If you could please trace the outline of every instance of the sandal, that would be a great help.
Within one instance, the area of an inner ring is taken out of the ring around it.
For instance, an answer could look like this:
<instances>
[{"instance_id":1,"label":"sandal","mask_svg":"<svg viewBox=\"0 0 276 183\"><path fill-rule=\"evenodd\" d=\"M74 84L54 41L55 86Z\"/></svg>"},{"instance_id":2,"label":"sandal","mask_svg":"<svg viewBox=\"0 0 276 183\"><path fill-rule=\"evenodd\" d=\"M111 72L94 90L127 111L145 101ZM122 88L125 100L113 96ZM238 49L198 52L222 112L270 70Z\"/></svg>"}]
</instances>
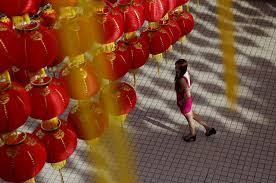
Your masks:
<instances>
[{"instance_id":1,"label":"sandal","mask_svg":"<svg viewBox=\"0 0 276 183\"><path fill-rule=\"evenodd\" d=\"M205 135L208 136L210 136L216 134L216 130L213 128L209 129L208 131L206 131Z\"/></svg>"},{"instance_id":2,"label":"sandal","mask_svg":"<svg viewBox=\"0 0 276 183\"><path fill-rule=\"evenodd\" d=\"M196 141L196 135L192 136L194 135L188 134L190 135L184 136L183 135L182 139L187 142L191 142Z\"/></svg>"}]
</instances>

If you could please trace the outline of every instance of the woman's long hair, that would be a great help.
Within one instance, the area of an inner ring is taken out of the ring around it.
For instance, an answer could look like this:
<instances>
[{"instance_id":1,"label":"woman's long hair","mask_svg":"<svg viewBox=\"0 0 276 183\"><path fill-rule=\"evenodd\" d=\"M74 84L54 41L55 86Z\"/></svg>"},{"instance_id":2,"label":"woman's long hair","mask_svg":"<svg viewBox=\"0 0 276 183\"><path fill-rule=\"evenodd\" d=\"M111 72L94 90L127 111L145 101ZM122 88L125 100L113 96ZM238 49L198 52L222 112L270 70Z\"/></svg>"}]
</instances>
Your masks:
<instances>
[{"instance_id":1,"label":"woman's long hair","mask_svg":"<svg viewBox=\"0 0 276 183\"><path fill-rule=\"evenodd\" d=\"M179 65L180 67L179 66L180 72L178 76L176 73L175 80L175 89L176 91L180 91L180 80L184 75L187 71L187 69L188 65L186 60L184 59L180 59L176 61L175 64L175 65Z\"/></svg>"}]
</instances>

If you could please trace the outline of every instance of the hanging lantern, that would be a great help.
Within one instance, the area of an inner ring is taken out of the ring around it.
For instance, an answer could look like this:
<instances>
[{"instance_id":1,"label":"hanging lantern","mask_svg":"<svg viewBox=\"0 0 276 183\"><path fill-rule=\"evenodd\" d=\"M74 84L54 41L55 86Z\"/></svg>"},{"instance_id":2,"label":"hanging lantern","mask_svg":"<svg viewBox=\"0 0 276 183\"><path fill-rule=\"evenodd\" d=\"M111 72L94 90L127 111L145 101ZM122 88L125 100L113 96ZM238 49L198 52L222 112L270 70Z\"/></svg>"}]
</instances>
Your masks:
<instances>
[{"instance_id":1,"label":"hanging lantern","mask_svg":"<svg viewBox=\"0 0 276 183\"><path fill-rule=\"evenodd\" d=\"M21 60L21 58L18 50L22 49L18 43L19 41L19 36L16 31L15 31L10 27L6 24L2 22L0 22L0 73L6 70L11 67L12 64L16 62L16 60Z\"/></svg>"},{"instance_id":2,"label":"hanging lantern","mask_svg":"<svg viewBox=\"0 0 276 183\"><path fill-rule=\"evenodd\" d=\"M3 12L10 17L13 16L19 16L25 14L33 14L37 12L39 8L39 6L41 2L41 0L1 0L0 12Z\"/></svg>"},{"instance_id":3,"label":"hanging lantern","mask_svg":"<svg viewBox=\"0 0 276 183\"><path fill-rule=\"evenodd\" d=\"M20 38L19 44L20 44L22 49L18 50L22 56L22 58L16 61L15 64L18 67L22 69L26 69L32 71L36 71L52 63L56 57L58 52L57 44L57 40L55 36L54 32L42 26L40 26L38 22L30 22L32 23L19 25L16 28L21 35Z\"/></svg>"},{"instance_id":4,"label":"hanging lantern","mask_svg":"<svg viewBox=\"0 0 276 183\"><path fill-rule=\"evenodd\" d=\"M92 45L92 40L94 40L94 32L92 28L91 28L93 24L92 23L89 18L85 16L81 16L81 17L76 16L74 17L69 18L62 22L61 26L57 31L58 36L61 49L61 54L60 58L64 58L66 56L74 57L80 54L82 54L90 49Z\"/></svg>"},{"instance_id":5,"label":"hanging lantern","mask_svg":"<svg viewBox=\"0 0 276 183\"><path fill-rule=\"evenodd\" d=\"M96 11L95 16L96 23L97 29L103 35L96 38L96 41L102 44L105 44L112 43L122 36L124 32L124 18L122 14L118 11L115 9L111 7L106 7L108 8L101 9Z\"/></svg>"},{"instance_id":6,"label":"hanging lantern","mask_svg":"<svg viewBox=\"0 0 276 183\"><path fill-rule=\"evenodd\" d=\"M18 128L25 123L31 112L30 98L28 93L27 92L23 87L18 84L13 82L13 83L6 84L6 86L5 87L3 83L1 83L0 92L0 133L7 133L17 129Z\"/></svg>"},{"instance_id":7,"label":"hanging lantern","mask_svg":"<svg viewBox=\"0 0 276 183\"><path fill-rule=\"evenodd\" d=\"M71 126L66 122L56 118L53 119L48 121L43 121L40 126L39 126L34 130L33 134L37 136L44 144L46 148L47 154L47 158L46 162L54 164L59 162L60 166L64 166L65 165L64 161L66 161L72 154L75 150L77 146L77 137ZM63 167L58 168L60 169Z\"/></svg>"},{"instance_id":8,"label":"hanging lantern","mask_svg":"<svg viewBox=\"0 0 276 183\"><path fill-rule=\"evenodd\" d=\"M43 10L41 14L41 17L40 22L43 26L51 28L54 27L55 24L58 18L57 15L56 11L54 9L53 10L51 6L47 6L46 4L46 6Z\"/></svg>"},{"instance_id":9,"label":"hanging lantern","mask_svg":"<svg viewBox=\"0 0 276 183\"><path fill-rule=\"evenodd\" d=\"M57 116L61 115L65 110L69 102L69 97L64 87L60 81L59 83L57 79L52 80L52 78L50 77L43 77L31 82L32 86L32 88L30 91L32 109L31 117L38 119L44 120L48 120Z\"/></svg>"},{"instance_id":10,"label":"hanging lantern","mask_svg":"<svg viewBox=\"0 0 276 183\"><path fill-rule=\"evenodd\" d=\"M147 39L149 43L149 45L150 53L154 55L163 53L164 52L170 47L171 43L171 38L166 30L163 29L162 30L160 26L156 28L151 28L149 27L146 31L142 32L141 37L144 37L145 35L145 39Z\"/></svg>"},{"instance_id":11,"label":"hanging lantern","mask_svg":"<svg viewBox=\"0 0 276 183\"><path fill-rule=\"evenodd\" d=\"M133 0L119 0L117 8L122 14L124 18L124 32L126 33L130 33L135 31L139 29L144 23L145 19L144 14L144 10L143 6L135 3L131 2Z\"/></svg>"},{"instance_id":12,"label":"hanging lantern","mask_svg":"<svg viewBox=\"0 0 276 183\"><path fill-rule=\"evenodd\" d=\"M112 115L118 116L120 115L124 115L128 113L135 107L137 98L136 93L133 87L130 85L124 82L120 82L118 83L112 83L104 87L101 94L101 101L103 101L104 105L109 113Z\"/></svg>"},{"instance_id":13,"label":"hanging lantern","mask_svg":"<svg viewBox=\"0 0 276 183\"><path fill-rule=\"evenodd\" d=\"M95 72L91 66L91 65L87 63L76 67L70 67L70 66L64 69L61 74L65 84L66 84L67 91L69 92L71 97L78 100L83 99L87 99L95 95L100 89L100 80L96 77Z\"/></svg>"},{"instance_id":14,"label":"hanging lantern","mask_svg":"<svg viewBox=\"0 0 276 183\"><path fill-rule=\"evenodd\" d=\"M166 8L166 13L170 12L171 11L177 7L177 1L179 0L163 0L163 3L166 4L167 10Z\"/></svg>"},{"instance_id":15,"label":"hanging lantern","mask_svg":"<svg viewBox=\"0 0 276 183\"><path fill-rule=\"evenodd\" d=\"M17 133L11 135L4 140L4 144L0 144L0 178L6 181L13 182L35 182L34 177L41 171L45 164L46 158L46 151L44 145L40 142L38 138L31 134L25 133L15 132Z\"/></svg>"},{"instance_id":16,"label":"hanging lantern","mask_svg":"<svg viewBox=\"0 0 276 183\"><path fill-rule=\"evenodd\" d=\"M145 37L134 37L136 38L129 39L125 42L122 44L127 44L128 46L127 48L131 56L131 68L129 69L133 70L137 69L142 66L146 63L149 57L149 46L147 40L145 40Z\"/></svg>"},{"instance_id":17,"label":"hanging lantern","mask_svg":"<svg viewBox=\"0 0 276 183\"><path fill-rule=\"evenodd\" d=\"M95 103L89 103L79 102L79 104L74 107L71 111L68 116L68 123L70 123L73 127L76 133L78 138L84 140L91 140L97 138L101 136L108 125L108 115L105 114L102 108L99 104Z\"/></svg>"},{"instance_id":18,"label":"hanging lantern","mask_svg":"<svg viewBox=\"0 0 276 183\"><path fill-rule=\"evenodd\" d=\"M167 12L167 8L168 10L167 4L163 1L165 0L145 0L143 4L144 9L145 17L146 20L152 22L158 22Z\"/></svg>"},{"instance_id":19,"label":"hanging lantern","mask_svg":"<svg viewBox=\"0 0 276 183\"><path fill-rule=\"evenodd\" d=\"M195 24L194 19L191 13L190 13L186 11L182 11L182 12L177 11L173 13L170 18L171 19L174 21L176 21L181 29L182 35L181 33L181 37L185 36L191 32L194 28Z\"/></svg>"},{"instance_id":20,"label":"hanging lantern","mask_svg":"<svg viewBox=\"0 0 276 183\"><path fill-rule=\"evenodd\" d=\"M181 36L182 33L180 28L178 24L174 21L167 20L165 21L160 21L160 26L165 30L166 30L172 41L172 45L176 42L178 41Z\"/></svg>"},{"instance_id":21,"label":"hanging lantern","mask_svg":"<svg viewBox=\"0 0 276 183\"><path fill-rule=\"evenodd\" d=\"M98 55L94 58L93 65L94 69L97 74L105 79L107 79L113 81L117 80L123 77L129 70L131 66L131 57L129 52L126 47L121 45L122 46L117 46L116 50L113 52L106 53L102 53Z\"/></svg>"}]
</instances>

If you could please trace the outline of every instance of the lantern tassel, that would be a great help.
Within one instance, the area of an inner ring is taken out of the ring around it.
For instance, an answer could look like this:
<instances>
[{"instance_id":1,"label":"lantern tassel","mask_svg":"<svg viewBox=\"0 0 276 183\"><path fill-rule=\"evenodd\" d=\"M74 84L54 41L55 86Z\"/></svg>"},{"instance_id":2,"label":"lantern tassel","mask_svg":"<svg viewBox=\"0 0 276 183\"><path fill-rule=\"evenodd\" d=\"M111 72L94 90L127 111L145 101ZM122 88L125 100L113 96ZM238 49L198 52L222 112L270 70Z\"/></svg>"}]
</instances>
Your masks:
<instances>
[{"instance_id":1,"label":"lantern tassel","mask_svg":"<svg viewBox=\"0 0 276 183\"><path fill-rule=\"evenodd\" d=\"M55 170L59 170L63 168L65 167L63 166L65 166L67 161L65 160L57 163L52 163L51 165Z\"/></svg>"},{"instance_id":2,"label":"lantern tassel","mask_svg":"<svg viewBox=\"0 0 276 183\"><path fill-rule=\"evenodd\" d=\"M188 13L189 11L189 1L186 5L186 9Z\"/></svg>"},{"instance_id":3,"label":"lantern tassel","mask_svg":"<svg viewBox=\"0 0 276 183\"><path fill-rule=\"evenodd\" d=\"M61 182L64 183L65 183L63 175L61 169L58 170L58 171L60 175L61 179Z\"/></svg>"},{"instance_id":4,"label":"lantern tassel","mask_svg":"<svg viewBox=\"0 0 276 183\"><path fill-rule=\"evenodd\" d=\"M132 39L133 38L137 36L135 30L134 32L130 32L126 33L125 34L124 36L126 40Z\"/></svg>"},{"instance_id":5,"label":"lantern tassel","mask_svg":"<svg viewBox=\"0 0 276 183\"><path fill-rule=\"evenodd\" d=\"M199 0L197 0L197 5L199 8Z\"/></svg>"},{"instance_id":6,"label":"lantern tassel","mask_svg":"<svg viewBox=\"0 0 276 183\"><path fill-rule=\"evenodd\" d=\"M28 180L23 182L24 183L35 183L35 180L36 179L32 178Z\"/></svg>"},{"instance_id":7,"label":"lantern tassel","mask_svg":"<svg viewBox=\"0 0 276 183\"><path fill-rule=\"evenodd\" d=\"M137 74L133 73L134 85L135 87L136 85L136 75Z\"/></svg>"}]
</instances>

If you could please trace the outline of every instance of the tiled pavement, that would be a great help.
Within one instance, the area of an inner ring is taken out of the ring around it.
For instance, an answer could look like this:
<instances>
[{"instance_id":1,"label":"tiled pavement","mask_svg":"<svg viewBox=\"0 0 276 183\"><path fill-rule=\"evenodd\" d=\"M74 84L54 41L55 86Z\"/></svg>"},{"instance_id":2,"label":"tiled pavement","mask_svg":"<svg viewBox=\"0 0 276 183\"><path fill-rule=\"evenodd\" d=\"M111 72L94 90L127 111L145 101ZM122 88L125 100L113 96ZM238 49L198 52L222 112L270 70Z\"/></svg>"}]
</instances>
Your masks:
<instances>
[{"instance_id":1,"label":"tiled pavement","mask_svg":"<svg viewBox=\"0 0 276 183\"><path fill-rule=\"evenodd\" d=\"M165 59L161 64L160 76L156 72L156 62L149 61L140 71L136 87L138 95L138 101L136 109L130 114L124 127L130 132L132 142L137 158L137 172L140 183L195 183L236 182L276 183L276 177L276 87L276 1L254 0L241 1L235 0L234 11L236 22L236 58L240 82L238 105L236 111L230 111L227 107L224 94L223 69L216 18L216 0L200 1L200 7L196 6L196 0L191 1L190 10L195 17L196 23L195 29L187 38L186 42L182 43L178 42L170 52L166 53ZM200 114L209 124L217 129L217 135L210 137L205 137L203 127L199 128L196 143L186 143L181 140L183 133L188 133L187 122L178 110L175 102L174 83L174 60L184 57L189 61L194 83L192 89L192 93L194 101L194 110ZM88 155L85 144L80 142L77 151L69 160L68 164L63 171L66 183L94 182L89 177ZM48 183L61 182L57 172L47 165L36 179L38 183ZM31 121L26 125L25 129L30 130L35 122ZM126 80L132 81L132 77L128 76Z\"/></svg>"}]
</instances>

